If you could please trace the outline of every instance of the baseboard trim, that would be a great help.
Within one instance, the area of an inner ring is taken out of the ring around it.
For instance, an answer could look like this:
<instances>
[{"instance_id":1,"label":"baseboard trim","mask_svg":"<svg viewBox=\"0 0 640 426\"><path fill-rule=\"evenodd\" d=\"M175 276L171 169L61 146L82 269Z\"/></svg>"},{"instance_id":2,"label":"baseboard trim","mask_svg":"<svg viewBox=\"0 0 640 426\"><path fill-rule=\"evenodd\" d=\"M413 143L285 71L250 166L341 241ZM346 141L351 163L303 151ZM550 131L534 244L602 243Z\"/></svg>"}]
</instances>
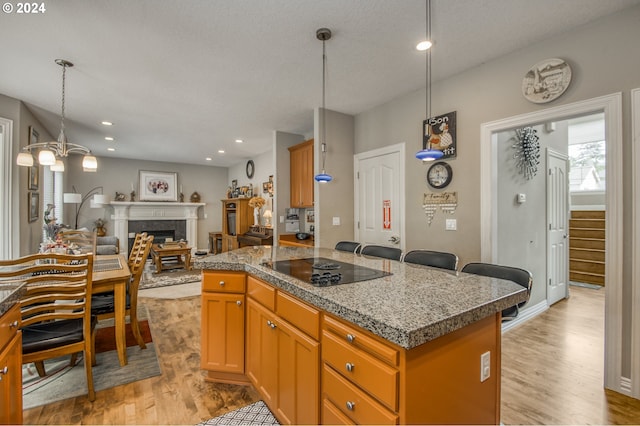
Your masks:
<instances>
[{"instance_id":1,"label":"baseboard trim","mask_svg":"<svg viewBox=\"0 0 640 426\"><path fill-rule=\"evenodd\" d=\"M518 316L514 320L508 321L502 323L501 329L503 333L533 318L546 311L550 307L545 299L537 304L520 310Z\"/></svg>"}]
</instances>

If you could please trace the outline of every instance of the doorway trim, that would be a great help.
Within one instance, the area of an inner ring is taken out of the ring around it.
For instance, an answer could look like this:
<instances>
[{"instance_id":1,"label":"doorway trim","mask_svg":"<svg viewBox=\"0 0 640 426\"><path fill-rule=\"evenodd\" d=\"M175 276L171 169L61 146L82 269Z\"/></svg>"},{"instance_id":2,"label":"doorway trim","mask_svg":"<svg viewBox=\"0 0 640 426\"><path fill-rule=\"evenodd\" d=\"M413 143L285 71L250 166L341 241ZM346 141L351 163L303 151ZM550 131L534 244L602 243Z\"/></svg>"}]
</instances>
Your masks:
<instances>
[{"instance_id":1,"label":"doorway trim","mask_svg":"<svg viewBox=\"0 0 640 426\"><path fill-rule=\"evenodd\" d=\"M13 133L13 120L0 117L0 127L2 130L0 133L0 176L2 180L0 191L0 201L3 205L0 208L0 235L4 235L0 243L0 259L9 259L15 257L19 251L16 242L14 226L14 212L19 209L11 206L17 205L13 202L13 181L12 177L13 173L12 149Z\"/></svg>"},{"instance_id":2,"label":"doorway trim","mask_svg":"<svg viewBox=\"0 0 640 426\"><path fill-rule=\"evenodd\" d=\"M618 92L612 94L577 102L523 114L481 124L481 259L486 262L493 262L497 257L497 219L493 213L497 210L497 198L494 194L497 190L497 133L503 131L526 125L540 124L552 120L559 120L596 112L604 112L605 120L606 148L606 209L607 213L605 221L606 231L605 311L604 387L629 395L629 391L622 386L621 364L622 348L622 290L623 276L622 257L623 253L622 188L622 94Z\"/></svg>"},{"instance_id":3,"label":"doorway trim","mask_svg":"<svg viewBox=\"0 0 640 426\"><path fill-rule=\"evenodd\" d=\"M632 218L632 259L637 259L640 255L640 149L636 145L640 143L640 88L631 90L632 139L631 149L632 151ZM640 399L640 266L633 264L632 277L631 340L631 396Z\"/></svg>"}]
</instances>

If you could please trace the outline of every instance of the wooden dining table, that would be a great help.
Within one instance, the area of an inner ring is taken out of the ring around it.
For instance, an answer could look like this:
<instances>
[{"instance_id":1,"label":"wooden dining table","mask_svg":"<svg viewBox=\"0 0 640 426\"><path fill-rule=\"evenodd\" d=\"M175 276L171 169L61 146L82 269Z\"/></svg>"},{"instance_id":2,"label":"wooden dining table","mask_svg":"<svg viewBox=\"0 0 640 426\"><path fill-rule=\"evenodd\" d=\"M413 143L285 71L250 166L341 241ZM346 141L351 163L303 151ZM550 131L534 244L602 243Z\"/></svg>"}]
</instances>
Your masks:
<instances>
[{"instance_id":1,"label":"wooden dining table","mask_svg":"<svg viewBox=\"0 0 640 426\"><path fill-rule=\"evenodd\" d=\"M96 294L110 291L114 291L115 330L115 334L118 357L121 367L127 364L126 346L125 323L126 299L126 290L131 274L126 258L121 254L115 255L98 255L95 257L92 277L92 293Z\"/></svg>"}]
</instances>

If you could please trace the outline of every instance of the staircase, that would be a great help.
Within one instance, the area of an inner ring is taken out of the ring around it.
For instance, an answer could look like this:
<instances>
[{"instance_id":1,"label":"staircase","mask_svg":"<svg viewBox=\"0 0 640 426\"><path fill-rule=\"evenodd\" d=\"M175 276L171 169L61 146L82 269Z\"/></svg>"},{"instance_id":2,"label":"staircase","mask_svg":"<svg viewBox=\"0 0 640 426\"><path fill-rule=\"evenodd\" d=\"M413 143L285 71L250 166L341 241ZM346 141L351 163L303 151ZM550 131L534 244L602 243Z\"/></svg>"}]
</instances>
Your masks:
<instances>
[{"instance_id":1,"label":"staircase","mask_svg":"<svg viewBox=\"0 0 640 426\"><path fill-rule=\"evenodd\" d=\"M570 260L569 271L569 277L570 281L594 284L604 286L605 272L605 211L580 211L572 210L569 226L569 256Z\"/></svg>"}]
</instances>

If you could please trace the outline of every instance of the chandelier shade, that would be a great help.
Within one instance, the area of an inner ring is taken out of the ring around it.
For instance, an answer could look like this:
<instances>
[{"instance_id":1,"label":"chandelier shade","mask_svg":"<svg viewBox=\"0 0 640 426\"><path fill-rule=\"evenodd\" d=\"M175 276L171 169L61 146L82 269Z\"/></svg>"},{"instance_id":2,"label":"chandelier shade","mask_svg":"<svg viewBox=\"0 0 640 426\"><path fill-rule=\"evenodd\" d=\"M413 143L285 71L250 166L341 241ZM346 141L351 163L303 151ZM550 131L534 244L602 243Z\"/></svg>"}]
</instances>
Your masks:
<instances>
[{"instance_id":1,"label":"chandelier shade","mask_svg":"<svg viewBox=\"0 0 640 426\"><path fill-rule=\"evenodd\" d=\"M16 159L16 165L30 167L34 165L33 153L38 151L38 164L45 166L51 166L55 168L55 171L64 171L64 165L61 160L71 154L80 154L84 155L83 167L85 171L97 171L97 160L95 156L91 155L91 150L79 144L68 143L65 134L65 96L66 68L73 67L73 63L63 59L56 59L55 62L63 68L62 77L61 127L57 141L41 142L32 143L22 148ZM84 163L87 162L85 167Z\"/></svg>"}]
</instances>

